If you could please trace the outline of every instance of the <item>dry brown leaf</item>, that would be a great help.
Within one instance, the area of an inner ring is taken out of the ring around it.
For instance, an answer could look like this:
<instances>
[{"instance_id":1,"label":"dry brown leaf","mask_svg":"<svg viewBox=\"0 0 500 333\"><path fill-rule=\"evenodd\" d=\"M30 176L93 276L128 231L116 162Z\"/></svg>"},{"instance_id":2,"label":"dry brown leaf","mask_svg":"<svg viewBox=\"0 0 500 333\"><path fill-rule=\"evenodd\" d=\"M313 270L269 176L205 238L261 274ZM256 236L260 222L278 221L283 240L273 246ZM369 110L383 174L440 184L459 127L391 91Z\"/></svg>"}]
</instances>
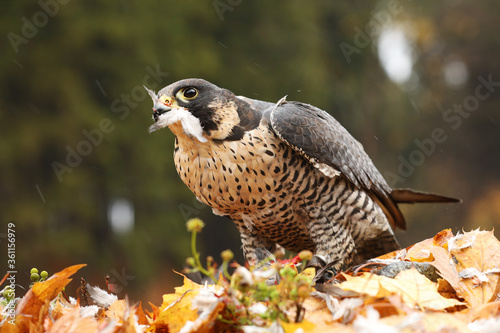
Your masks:
<instances>
[{"instance_id":1,"label":"dry brown leaf","mask_svg":"<svg viewBox=\"0 0 500 333\"><path fill-rule=\"evenodd\" d=\"M463 298L467 300L467 291L463 290L461 285L459 276L454 264L453 263L448 251L442 247L436 246L432 246L430 249L435 259L431 264L438 269L441 276L456 290L458 295Z\"/></svg>"},{"instance_id":2,"label":"dry brown leaf","mask_svg":"<svg viewBox=\"0 0 500 333\"><path fill-rule=\"evenodd\" d=\"M464 314L467 318L468 322L471 322L477 320L484 319L488 319L492 317L500 317L500 301L494 301L496 302L487 303L467 310Z\"/></svg>"},{"instance_id":3,"label":"dry brown leaf","mask_svg":"<svg viewBox=\"0 0 500 333\"><path fill-rule=\"evenodd\" d=\"M22 331L29 331L31 324L41 328L44 318L48 312L49 304L63 289L71 280L69 277L73 275L77 271L87 265L83 264L68 267L50 277L47 281L35 283L21 300L16 309L17 314L16 319L16 324L20 329Z\"/></svg>"},{"instance_id":4,"label":"dry brown leaf","mask_svg":"<svg viewBox=\"0 0 500 333\"><path fill-rule=\"evenodd\" d=\"M197 309L193 308L193 301L203 286L199 285L184 277L184 285L180 287L175 288L175 294L163 295L163 302L158 316L151 325L148 331L153 332L159 331L166 328L169 332L176 332L181 330L186 324L193 326L193 331L200 332L211 332L215 319L224 307L223 303L217 303L210 313L206 313L204 317L197 321L200 317Z\"/></svg>"},{"instance_id":5,"label":"dry brown leaf","mask_svg":"<svg viewBox=\"0 0 500 333\"><path fill-rule=\"evenodd\" d=\"M467 327L467 323L457 319L455 315L449 313L431 312L416 312L416 311L407 315L393 316L379 319L381 323L393 327L398 328L398 332L447 332L468 333L472 332Z\"/></svg>"},{"instance_id":6,"label":"dry brown leaf","mask_svg":"<svg viewBox=\"0 0 500 333\"><path fill-rule=\"evenodd\" d=\"M337 332L332 325L318 325L317 323L308 321L309 320L305 320L299 323L291 323L281 322L280 324L283 329L285 333L289 333L302 332L306 333L311 332L309 333L324 332ZM338 332L345 332L345 326L339 324Z\"/></svg>"},{"instance_id":7,"label":"dry brown leaf","mask_svg":"<svg viewBox=\"0 0 500 333\"><path fill-rule=\"evenodd\" d=\"M394 294L390 296L383 299L377 298L369 298L364 301L364 306L370 306L378 312L381 318L395 315L399 315L404 313L401 308L401 306L396 306L393 300L398 298L400 305L403 304L400 296Z\"/></svg>"},{"instance_id":8,"label":"dry brown leaf","mask_svg":"<svg viewBox=\"0 0 500 333\"><path fill-rule=\"evenodd\" d=\"M433 237L433 245L438 246L445 247L450 239L453 237L453 232L452 234L451 229L445 229L440 232Z\"/></svg>"},{"instance_id":9,"label":"dry brown leaf","mask_svg":"<svg viewBox=\"0 0 500 333\"><path fill-rule=\"evenodd\" d=\"M54 321L57 320L69 311L73 307L65 298L60 295L59 294L56 298L51 310L51 316Z\"/></svg>"},{"instance_id":10,"label":"dry brown leaf","mask_svg":"<svg viewBox=\"0 0 500 333\"><path fill-rule=\"evenodd\" d=\"M147 312L147 316L151 318L151 321L153 321L158 317L160 312L160 308L153 304L154 303L149 302L149 304L152 310L152 312Z\"/></svg>"},{"instance_id":11,"label":"dry brown leaf","mask_svg":"<svg viewBox=\"0 0 500 333\"><path fill-rule=\"evenodd\" d=\"M399 254L401 250L396 250L391 252L390 252L377 257L377 259L380 259L384 260L393 259ZM411 246L410 247L406 249L408 250Z\"/></svg>"},{"instance_id":12,"label":"dry brown leaf","mask_svg":"<svg viewBox=\"0 0 500 333\"><path fill-rule=\"evenodd\" d=\"M135 333L139 332L137 329L139 323L138 322L136 318L137 312L137 308L131 307L127 304L128 309L125 313L126 317L123 318L119 332L120 333Z\"/></svg>"},{"instance_id":13,"label":"dry brown leaf","mask_svg":"<svg viewBox=\"0 0 500 333\"><path fill-rule=\"evenodd\" d=\"M166 307L162 306L158 316L152 324L149 330L151 332L155 332L165 328L169 332L179 332L188 320L193 321L197 319L198 315L196 310L192 309L192 302L198 291L196 290L191 291L187 291L180 296L176 294L165 295L164 296L164 304L167 303ZM174 300L172 295L176 296Z\"/></svg>"},{"instance_id":14,"label":"dry brown leaf","mask_svg":"<svg viewBox=\"0 0 500 333\"><path fill-rule=\"evenodd\" d=\"M4 333L16 333L20 332L20 330L19 326L14 325L9 322L10 321L6 321L2 324L1 328L1 332Z\"/></svg>"},{"instance_id":15,"label":"dry brown leaf","mask_svg":"<svg viewBox=\"0 0 500 333\"><path fill-rule=\"evenodd\" d=\"M430 251L433 246L439 246L441 247L447 244L448 240L453 237L453 235L450 229L445 229L432 238L430 238L415 244L409 249L405 258L407 260L421 262L432 262L434 259L432 252Z\"/></svg>"},{"instance_id":16,"label":"dry brown leaf","mask_svg":"<svg viewBox=\"0 0 500 333\"><path fill-rule=\"evenodd\" d=\"M143 309L141 301L138 306L134 309L136 310L135 313L138 317L138 323L141 325L148 325L149 323L148 317L147 316L144 310Z\"/></svg>"},{"instance_id":17,"label":"dry brown leaf","mask_svg":"<svg viewBox=\"0 0 500 333\"><path fill-rule=\"evenodd\" d=\"M422 241L407 249L406 260L430 263L437 268L443 278L434 283L414 269L402 271L393 279L368 273L358 276L342 275L347 280L335 286L333 294L330 288L325 288L324 292L340 296L341 300L330 298L333 314L342 314L334 318L325 301L317 297L309 297L301 304L305 311L302 323L279 323L285 332L349 332L379 329L395 332L470 332L467 324L500 317L500 301L496 300L500 291L500 243L491 232L473 231L454 238L450 230L443 230L433 238ZM147 332L175 332L179 331L209 333L234 328L217 321L217 316L224 310L225 304L220 299L228 285L204 287L185 278L182 286L175 289L173 294L164 295L161 308L151 305L152 312L146 314L141 305L131 306L124 300L117 300L96 318L82 318L81 308L57 296L65 285L70 281L69 277L84 265L70 267L56 274L46 282L35 284L22 299L18 306L17 327L4 322L0 332L56 332L90 332L104 330L114 332L135 333L139 324L148 326ZM465 303L458 302L459 297L467 301L469 308L458 312L455 307ZM400 251L385 256L394 258ZM288 311L296 311L294 306Z\"/></svg>"},{"instance_id":18,"label":"dry brown leaf","mask_svg":"<svg viewBox=\"0 0 500 333\"><path fill-rule=\"evenodd\" d=\"M467 269L478 274L471 278L461 278L461 283L471 297L468 297L467 302L473 307L495 300L496 294L500 276L499 272L488 274L489 270L498 270L500 263L500 242L496 239L491 231L482 231L476 230L464 234L463 236L453 239L452 245L448 244L450 253L452 254L457 263L456 266L459 276Z\"/></svg>"},{"instance_id":19,"label":"dry brown leaf","mask_svg":"<svg viewBox=\"0 0 500 333\"><path fill-rule=\"evenodd\" d=\"M326 304L322 299L314 297L309 297L301 304L305 311L304 318L302 318L306 321L313 323L317 326L322 326L333 322L332 318L332 314L328 308ZM294 317L289 313L290 318Z\"/></svg>"},{"instance_id":20,"label":"dry brown leaf","mask_svg":"<svg viewBox=\"0 0 500 333\"><path fill-rule=\"evenodd\" d=\"M89 318L82 318L80 315L80 306L76 306L69 311L60 318L52 325L48 321L50 321L49 317L46 318L45 328L51 327L50 329L46 329L47 332L52 333L82 332L96 332L100 324Z\"/></svg>"},{"instance_id":21,"label":"dry brown leaf","mask_svg":"<svg viewBox=\"0 0 500 333\"><path fill-rule=\"evenodd\" d=\"M437 290L443 297L448 298L453 298L457 299L459 298L455 289L450 285L448 281L442 278L439 278L437 282Z\"/></svg>"},{"instance_id":22,"label":"dry brown leaf","mask_svg":"<svg viewBox=\"0 0 500 333\"><path fill-rule=\"evenodd\" d=\"M129 311L129 307L126 301L124 300L115 300L109 307L105 312L106 317L120 323L124 321L128 315L127 316L127 311Z\"/></svg>"},{"instance_id":23,"label":"dry brown leaf","mask_svg":"<svg viewBox=\"0 0 500 333\"><path fill-rule=\"evenodd\" d=\"M373 297L377 296L382 288L391 293L400 294L405 304L412 308L418 305L422 308L433 310L442 310L463 304L455 299L448 299L443 297L438 293L436 284L431 281L417 271L415 268L401 272L393 279L381 276L365 273L363 275L355 277L345 275L346 281L339 284L339 287L345 290L351 290L369 295Z\"/></svg>"},{"instance_id":24,"label":"dry brown leaf","mask_svg":"<svg viewBox=\"0 0 500 333\"><path fill-rule=\"evenodd\" d=\"M434 241L432 238L430 238L415 244L408 250L405 259L406 260L421 262L425 262L432 261L433 259L432 255L429 250L429 248L433 245Z\"/></svg>"}]
</instances>

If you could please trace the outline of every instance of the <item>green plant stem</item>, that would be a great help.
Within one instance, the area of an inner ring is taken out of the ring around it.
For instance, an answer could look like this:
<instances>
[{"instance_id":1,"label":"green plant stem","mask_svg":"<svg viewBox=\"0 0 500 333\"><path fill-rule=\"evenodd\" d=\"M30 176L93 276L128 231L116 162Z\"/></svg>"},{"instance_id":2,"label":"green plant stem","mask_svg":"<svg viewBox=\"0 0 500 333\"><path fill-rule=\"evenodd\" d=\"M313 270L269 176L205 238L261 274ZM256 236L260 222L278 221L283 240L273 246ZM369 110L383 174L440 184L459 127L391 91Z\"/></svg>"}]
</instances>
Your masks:
<instances>
[{"instance_id":1,"label":"green plant stem","mask_svg":"<svg viewBox=\"0 0 500 333\"><path fill-rule=\"evenodd\" d=\"M191 240L191 250L197 267L200 271L201 272L212 279L215 283L216 281L215 277L207 270L203 268L199 258L199 254L196 250L196 235L197 233L193 231L192 233Z\"/></svg>"},{"instance_id":2,"label":"green plant stem","mask_svg":"<svg viewBox=\"0 0 500 333\"><path fill-rule=\"evenodd\" d=\"M228 262L224 261L223 261L222 265L223 271L223 275L229 280L231 280L231 276L228 272L227 270L228 266Z\"/></svg>"}]
</instances>

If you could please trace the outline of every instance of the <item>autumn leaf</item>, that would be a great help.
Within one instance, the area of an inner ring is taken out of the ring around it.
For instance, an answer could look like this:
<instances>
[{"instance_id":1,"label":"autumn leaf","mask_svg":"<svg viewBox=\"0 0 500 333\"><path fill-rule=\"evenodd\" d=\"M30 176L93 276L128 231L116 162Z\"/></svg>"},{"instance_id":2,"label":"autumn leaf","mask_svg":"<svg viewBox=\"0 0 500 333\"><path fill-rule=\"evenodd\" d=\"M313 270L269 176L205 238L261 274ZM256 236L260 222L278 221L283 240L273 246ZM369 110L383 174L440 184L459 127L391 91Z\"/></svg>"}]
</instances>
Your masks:
<instances>
[{"instance_id":1,"label":"autumn leaf","mask_svg":"<svg viewBox=\"0 0 500 333\"><path fill-rule=\"evenodd\" d=\"M161 329L165 329L168 331L176 332L180 331L187 321L193 321L198 318L197 311L191 308L194 297L197 293L197 290L190 290L181 295L174 294L164 295L164 303L168 306L162 306L158 316L151 325L148 331L153 332L159 331Z\"/></svg>"},{"instance_id":2,"label":"autumn leaf","mask_svg":"<svg viewBox=\"0 0 500 333\"><path fill-rule=\"evenodd\" d=\"M147 315L143 309L142 304L143 303L139 303L139 304L136 308L136 314L138 317L138 323L141 325L147 325L149 324L149 320Z\"/></svg>"},{"instance_id":3,"label":"autumn leaf","mask_svg":"<svg viewBox=\"0 0 500 333\"><path fill-rule=\"evenodd\" d=\"M52 276L47 280L43 282L38 282L33 285L21 300L17 307L16 326L18 326L21 331L29 331L30 327L34 325L41 328L43 320L49 309L49 304L63 289L71 280L69 277L76 273L79 269L87 265L84 264L68 267Z\"/></svg>"},{"instance_id":4,"label":"autumn leaf","mask_svg":"<svg viewBox=\"0 0 500 333\"><path fill-rule=\"evenodd\" d=\"M476 320L493 318L496 317L498 318L500 315L500 301L495 301L493 302L484 304L473 308L469 310L467 314L466 314L469 321L471 322Z\"/></svg>"},{"instance_id":5,"label":"autumn leaf","mask_svg":"<svg viewBox=\"0 0 500 333\"><path fill-rule=\"evenodd\" d=\"M227 330L253 332L276 331L285 332L353 332L360 331L403 332L465 332L497 330L500 314L500 243L491 232L477 230L455 236L447 229L402 251L393 252L378 259L389 259L380 263L391 265L394 261L419 262L428 262L437 269L441 278L434 282L418 272L414 267L402 271L393 278L377 275L367 272L354 276L351 271L340 274L344 282L310 287L307 281L312 280L313 271L307 270L297 275L300 279L283 279L276 288L264 284L257 287L258 279L250 279L245 289L237 289L238 282L220 280L216 285L200 285L185 277L183 285L176 288L174 293L164 295L162 305L158 307L150 303L152 312L145 312L140 304L131 306L126 298L120 300L97 287L90 287L89 292L93 290L94 305L82 307L73 300L69 302L59 293L70 280L70 276L85 265L71 266L42 283L35 283L17 305L16 326L4 321L1 327L1 333L36 332L91 332L98 331L132 333L139 332L194 332L209 333ZM296 281L301 281L308 291L299 298L287 299L294 289L300 290ZM6 305L4 297L0 309ZM258 290L261 298L255 298Z\"/></svg>"},{"instance_id":6,"label":"autumn leaf","mask_svg":"<svg viewBox=\"0 0 500 333\"><path fill-rule=\"evenodd\" d=\"M431 249L434 246L443 246L447 244L448 240L453 237L453 235L450 229L445 229L432 238L427 239L416 244L411 247L408 251L405 259L412 261L421 262L432 262L434 259Z\"/></svg>"},{"instance_id":7,"label":"autumn leaf","mask_svg":"<svg viewBox=\"0 0 500 333\"><path fill-rule=\"evenodd\" d=\"M117 301L113 302L105 312L105 315L110 319L114 320L118 322L122 322L126 317L127 312L129 311L129 307L126 301L124 300L115 300Z\"/></svg>"},{"instance_id":8,"label":"autumn leaf","mask_svg":"<svg viewBox=\"0 0 500 333\"><path fill-rule=\"evenodd\" d=\"M378 325L386 325L386 327L394 328L396 332L444 332L467 333L472 332L468 328L466 322L458 319L456 315L448 313L432 312L419 312L415 311L405 315L393 316L381 318L376 322L372 322L372 327L376 327Z\"/></svg>"},{"instance_id":9,"label":"autumn leaf","mask_svg":"<svg viewBox=\"0 0 500 333\"><path fill-rule=\"evenodd\" d=\"M90 318L82 318L80 314L80 307L75 307L69 311L61 317L52 325L49 318L50 317L46 317L45 324L46 331L52 333L82 332L94 332L98 331L99 323L94 320Z\"/></svg>"},{"instance_id":10,"label":"autumn leaf","mask_svg":"<svg viewBox=\"0 0 500 333\"><path fill-rule=\"evenodd\" d=\"M333 323L329 325L313 322L306 320L299 323L291 323L281 322L280 325L285 333L293 333L297 332L310 333L320 333L341 332L343 333L351 331L345 326L337 323ZM352 329L351 332L355 332Z\"/></svg>"},{"instance_id":11,"label":"autumn leaf","mask_svg":"<svg viewBox=\"0 0 500 333\"><path fill-rule=\"evenodd\" d=\"M455 266L449 253L445 248L437 246L432 246L430 249L431 253L433 254L434 260L431 264L438 269L439 273L456 291L459 296L467 300L469 298L467 290L464 289Z\"/></svg>"},{"instance_id":12,"label":"autumn leaf","mask_svg":"<svg viewBox=\"0 0 500 333\"><path fill-rule=\"evenodd\" d=\"M431 281L421 274L414 268L400 272L394 279L368 273L364 273L360 276L354 277L344 274L346 281L341 283L339 287L345 290L350 290L365 294L374 297L378 297L387 296L388 293L400 294L405 304L412 308L416 306L431 310L441 310L463 304L455 299L448 299L443 297L438 293L436 284Z\"/></svg>"},{"instance_id":13,"label":"autumn leaf","mask_svg":"<svg viewBox=\"0 0 500 333\"><path fill-rule=\"evenodd\" d=\"M304 322L314 323L317 326L322 326L333 323L332 314L328 308L325 302L321 298L313 297L308 297L301 305L305 312L304 318Z\"/></svg>"},{"instance_id":14,"label":"autumn leaf","mask_svg":"<svg viewBox=\"0 0 500 333\"><path fill-rule=\"evenodd\" d=\"M150 332L160 331L162 329L166 329L170 332L177 332L182 329L187 332L193 331L200 332L210 332L216 317L224 307L223 303L217 301L214 288L206 287L199 285L184 277L184 282L183 286L175 288L175 294L168 294L163 296L163 302L158 316L149 329ZM210 299L212 304L203 311L197 304L204 302L199 299L205 297L210 298L211 296L216 298Z\"/></svg>"},{"instance_id":15,"label":"autumn leaf","mask_svg":"<svg viewBox=\"0 0 500 333\"><path fill-rule=\"evenodd\" d=\"M495 300L500 276L500 242L496 239L491 231L482 231L476 230L462 235L458 235L448 242L448 248L453 258L457 262L456 266L461 284L468 292L469 296L466 300L472 307L486 303Z\"/></svg>"},{"instance_id":16,"label":"autumn leaf","mask_svg":"<svg viewBox=\"0 0 500 333\"><path fill-rule=\"evenodd\" d=\"M431 264L435 266L439 271L441 276L456 290L458 296L466 300L470 307L475 307L494 300L499 291L500 283L499 279L500 253L500 243L494 236L492 232L475 230L464 234L460 234L455 237L449 238L446 244L442 247L438 246L434 246L430 249L435 259Z\"/></svg>"}]
</instances>

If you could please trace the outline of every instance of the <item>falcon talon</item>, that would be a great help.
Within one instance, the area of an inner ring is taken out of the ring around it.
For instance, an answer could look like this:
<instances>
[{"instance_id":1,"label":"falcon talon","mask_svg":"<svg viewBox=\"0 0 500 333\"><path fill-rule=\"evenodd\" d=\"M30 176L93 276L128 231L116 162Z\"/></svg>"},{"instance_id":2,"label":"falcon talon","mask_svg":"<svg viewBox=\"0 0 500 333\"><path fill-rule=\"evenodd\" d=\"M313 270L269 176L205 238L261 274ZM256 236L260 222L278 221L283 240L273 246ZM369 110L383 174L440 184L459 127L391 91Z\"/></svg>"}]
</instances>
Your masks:
<instances>
[{"instance_id":1,"label":"falcon talon","mask_svg":"<svg viewBox=\"0 0 500 333\"><path fill-rule=\"evenodd\" d=\"M174 83L160 90L157 94L146 88L154 103L153 117L156 122L148 128L150 132L167 127L176 135L174 158L176 169L180 177L200 201L210 206L215 214L230 217L240 232L245 257L251 264L258 262L258 249L265 249L271 253L287 250L298 253L303 250L311 251L324 262L336 270L399 249L392 228L406 229L405 219L398 207L398 203L441 202L459 202L457 199L406 189L391 189L357 140L327 112L308 104L286 100L286 96L274 104L237 95L202 79L186 79Z\"/></svg>"}]
</instances>

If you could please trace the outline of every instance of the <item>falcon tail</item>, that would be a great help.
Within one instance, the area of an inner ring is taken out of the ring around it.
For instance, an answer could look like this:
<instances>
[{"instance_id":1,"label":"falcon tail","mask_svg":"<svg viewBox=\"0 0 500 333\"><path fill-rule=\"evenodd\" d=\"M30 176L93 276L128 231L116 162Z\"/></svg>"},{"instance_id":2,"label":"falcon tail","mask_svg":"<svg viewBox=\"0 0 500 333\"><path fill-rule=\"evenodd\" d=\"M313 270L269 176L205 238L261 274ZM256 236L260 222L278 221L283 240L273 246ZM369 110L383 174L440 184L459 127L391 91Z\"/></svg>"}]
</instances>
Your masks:
<instances>
[{"instance_id":1,"label":"falcon tail","mask_svg":"<svg viewBox=\"0 0 500 333\"><path fill-rule=\"evenodd\" d=\"M453 198L425 192L417 191L410 189L393 189L388 196L372 195L372 198L377 202L384 212L393 228L395 227L406 230L406 222L404 217L397 204L404 203L458 203L462 201L459 199Z\"/></svg>"},{"instance_id":2,"label":"falcon tail","mask_svg":"<svg viewBox=\"0 0 500 333\"><path fill-rule=\"evenodd\" d=\"M389 196L390 196L393 201L397 203L423 203L427 202L432 203L458 203L462 201L456 198L448 197L431 193L417 191L410 189L393 189Z\"/></svg>"}]
</instances>

